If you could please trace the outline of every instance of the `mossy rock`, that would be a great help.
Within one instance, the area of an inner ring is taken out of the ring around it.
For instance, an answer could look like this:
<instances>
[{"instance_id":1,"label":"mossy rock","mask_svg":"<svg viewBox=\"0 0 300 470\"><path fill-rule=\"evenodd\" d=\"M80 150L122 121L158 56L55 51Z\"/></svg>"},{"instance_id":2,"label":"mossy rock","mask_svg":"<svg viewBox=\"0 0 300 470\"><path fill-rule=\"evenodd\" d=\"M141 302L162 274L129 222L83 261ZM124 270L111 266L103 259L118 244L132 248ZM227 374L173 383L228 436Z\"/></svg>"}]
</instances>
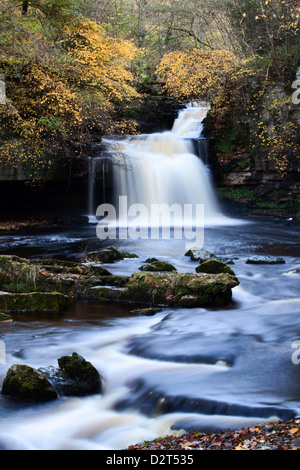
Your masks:
<instances>
[{"instance_id":1,"label":"mossy rock","mask_svg":"<svg viewBox=\"0 0 300 470\"><path fill-rule=\"evenodd\" d=\"M137 258L139 257L135 254L126 252L121 252L114 247L112 246L111 246L99 251L89 252L87 256L87 259L93 261L105 263L114 263L115 261L119 261L124 259L127 258Z\"/></svg>"},{"instance_id":2,"label":"mossy rock","mask_svg":"<svg viewBox=\"0 0 300 470\"><path fill-rule=\"evenodd\" d=\"M284 264L285 262L285 260L284 259L280 257L264 256L254 256L252 257L251 257L246 260L246 264L265 264L269 265L278 264Z\"/></svg>"},{"instance_id":3,"label":"mossy rock","mask_svg":"<svg viewBox=\"0 0 300 470\"><path fill-rule=\"evenodd\" d=\"M13 322L13 320L12 316L4 313L0 313L0 323L9 323Z\"/></svg>"},{"instance_id":4,"label":"mossy rock","mask_svg":"<svg viewBox=\"0 0 300 470\"><path fill-rule=\"evenodd\" d=\"M109 285L110 286L96 286L92 287L88 290L87 297L89 302L101 302L112 301L116 302L118 301L122 301L122 300L124 296L124 292L126 292L126 287L113 286Z\"/></svg>"},{"instance_id":5,"label":"mossy rock","mask_svg":"<svg viewBox=\"0 0 300 470\"><path fill-rule=\"evenodd\" d=\"M139 268L141 271L156 272L175 272L177 271L175 267L171 264L167 262L163 261L152 261L151 263L143 265Z\"/></svg>"},{"instance_id":6,"label":"mossy rock","mask_svg":"<svg viewBox=\"0 0 300 470\"><path fill-rule=\"evenodd\" d=\"M212 274L227 273L232 275L235 276L235 274L233 270L226 264L216 259L212 259L205 261L202 263L195 269L197 273L205 273Z\"/></svg>"},{"instance_id":7,"label":"mossy rock","mask_svg":"<svg viewBox=\"0 0 300 470\"><path fill-rule=\"evenodd\" d=\"M100 375L96 368L89 362L87 361L81 356L75 352L70 356L64 356L58 359L58 363L59 367L63 373L67 375L70 379L74 381L73 386L75 390L73 391L72 395L88 395L102 392L101 391L101 386L102 384Z\"/></svg>"},{"instance_id":8,"label":"mossy rock","mask_svg":"<svg viewBox=\"0 0 300 470\"><path fill-rule=\"evenodd\" d=\"M2 390L2 394L10 398L24 401L41 402L53 400L57 398L57 394L54 388L43 373L26 365L14 364L8 371L3 383Z\"/></svg>"},{"instance_id":9,"label":"mossy rock","mask_svg":"<svg viewBox=\"0 0 300 470\"><path fill-rule=\"evenodd\" d=\"M7 312L34 312L38 311L53 312L67 311L70 305L71 301L70 297L57 292L46 293L38 292L31 293L0 293L0 310Z\"/></svg>"},{"instance_id":10,"label":"mossy rock","mask_svg":"<svg viewBox=\"0 0 300 470\"><path fill-rule=\"evenodd\" d=\"M190 274L168 273L155 273L145 272L143 273L135 273L131 276L127 285L123 292L119 294L119 300L122 298L129 301L154 306L179 306L194 307L228 305L231 300L233 287L237 286L239 282L237 278L227 273L217 274Z\"/></svg>"}]
</instances>

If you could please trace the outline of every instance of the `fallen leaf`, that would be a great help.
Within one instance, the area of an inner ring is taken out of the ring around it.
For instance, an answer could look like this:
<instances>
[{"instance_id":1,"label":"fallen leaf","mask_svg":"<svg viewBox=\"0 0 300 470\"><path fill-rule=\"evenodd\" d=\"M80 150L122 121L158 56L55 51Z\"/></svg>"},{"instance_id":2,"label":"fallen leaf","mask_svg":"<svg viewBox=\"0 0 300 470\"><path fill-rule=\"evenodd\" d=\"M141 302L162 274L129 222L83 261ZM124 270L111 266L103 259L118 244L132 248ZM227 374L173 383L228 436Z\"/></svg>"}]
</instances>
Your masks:
<instances>
[{"instance_id":1,"label":"fallen leaf","mask_svg":"<svg viewBox=\"0 0 300 470\"><path fill-rule=\"evenodd\" d=\"M294 434L299 431L299 428L294 428L290 430L289 429L289 433Z\"/></svg>"},{"instance_id":2,"label":"fallen leaf","mask_svg":"<svg viewBox=\"0 0 300 470\"><path fill-rule=\"evenodd\" d=\"M235 450L243 450L243 447L241 443L239 445L235 447Z\"/></svg>"}]
</instances>

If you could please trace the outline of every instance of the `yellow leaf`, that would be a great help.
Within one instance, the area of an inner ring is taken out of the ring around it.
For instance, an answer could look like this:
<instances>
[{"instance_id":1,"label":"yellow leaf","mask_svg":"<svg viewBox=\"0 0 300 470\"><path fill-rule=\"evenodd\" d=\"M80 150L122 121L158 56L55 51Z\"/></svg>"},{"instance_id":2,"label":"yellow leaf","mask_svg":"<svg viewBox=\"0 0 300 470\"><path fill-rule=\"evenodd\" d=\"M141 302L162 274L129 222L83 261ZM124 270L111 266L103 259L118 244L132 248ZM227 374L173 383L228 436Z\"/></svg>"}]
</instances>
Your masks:
<instances>
[{"instance_id":1,"label":"yellow leaf","mask_svg":"<svg viewBox=\"0 0 300 470\"><path fill-rule=\"evenodd\" d=\"M294 428L290 430L289 429L289 433L294 434L299 431L299 428Z\"/></svg>"},{"instance_id":2,"label":"yellow leaf","mask_svg":"<svg viewBox=\"0 0 300 470\"><path fill-rule=\"evenodd\" d=\"M239 445L235 447L235 450L243 450L243 447L241 443Z\"/></svg>"}]
</instances>

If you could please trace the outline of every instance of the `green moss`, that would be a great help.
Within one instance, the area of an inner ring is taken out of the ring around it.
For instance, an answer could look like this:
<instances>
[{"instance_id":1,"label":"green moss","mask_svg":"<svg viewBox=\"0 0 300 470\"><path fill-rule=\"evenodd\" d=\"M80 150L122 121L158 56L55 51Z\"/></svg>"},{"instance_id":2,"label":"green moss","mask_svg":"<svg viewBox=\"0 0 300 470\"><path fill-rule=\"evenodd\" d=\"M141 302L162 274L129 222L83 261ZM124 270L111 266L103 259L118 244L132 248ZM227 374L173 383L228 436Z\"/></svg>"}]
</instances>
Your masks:
<instances>
[{"instance_id":1,"label":"green moss","mask_svg":"<svg viewBox=\"0 0 300 470\"><path fill-rule=\"evenodd\" d=\"M13 318L9 315L4 313L0 313L0 322L12 322L13 320Z\"/></svg>"},{"instance_id":2,"label":"green moss","mask_svg":"<svg viewBox=\"0 0 300 470\"><path fill-rule=\"evenodd\" d=\"M74 379L79 380L88 384L92 384L96 391L100 391L100 387L101 383L100 380L100 376L97 370L92 364L76 353L74 353L70 356L64 356L58 359L58 364L61 370L65 372L70 378Z\"/></svg>"},{"instance_id":3,"label":"green moss","mask_svg":"<svg viewBox=\"0 0 300 470\"><path fill-rule=\"evenodd\" d=\"M227 304L231 298L231 289L239 283L235 276L228 274L199 274L155 273L146 272L144 273L136 273L131 276L122 298L137 302L164 305L176 305L197 306L216 305Z\"/></svg>"},{"instance_id":4,"label":"green moss","mask_svg":"<svg viewBox=\"0 0 300 470\"><path fill-rule=\"evenodd\" d=\"M0 294L0 310L7 312L15 312L19 311L26 312L42 311L53 312L67 311L71 301L69 297L57 292L46 293L36 292L32 293L4 293Z\"/></svg>"},{"instance_id":5,"label":"green moss","mask_svg":"<svg viewBox=\"0 0 300 470\"><path fill-rule=\"evenodd\" d=\"M8 371L3 383L2 394L11 398L29 401L45 401L52 400L57 398L57 393L47 379L44 374L26 365L22 365L14 364Z\"/></svg>"},{"instance_id":6,"label":"green moss","mask_svg":"<svg viewBox=\"0 0 300 470\"><path fill-rule=\"evenodd\" d=\"M232 275L235 276L235 274L233 270L226 264L216 259L212 259L203 262L196 268L196 272L199 273L217 274L222 273L227 273Z\"/></svg>"},{"instance_id":7,"label":"green moss","mask_svg":"<svg viewBox=\"0 0 300 470\"><path fill-rule=\"evenodd\" d=\"M177 271L175 267L169 263L164 261L160 261L156 260L157 261L153 261L148 264L143 265L139 268L141 271L158 272L175 272Z\"/></svg>"}]
</instances>

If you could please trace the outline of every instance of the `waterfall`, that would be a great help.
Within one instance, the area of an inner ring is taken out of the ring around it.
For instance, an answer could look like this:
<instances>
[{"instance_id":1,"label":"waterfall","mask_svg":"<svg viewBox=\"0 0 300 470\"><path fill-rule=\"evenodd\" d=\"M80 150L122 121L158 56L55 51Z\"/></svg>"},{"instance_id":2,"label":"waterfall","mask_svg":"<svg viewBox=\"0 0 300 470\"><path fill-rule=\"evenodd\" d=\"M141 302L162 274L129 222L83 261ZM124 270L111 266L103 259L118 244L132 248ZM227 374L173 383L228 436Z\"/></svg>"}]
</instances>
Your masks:
<instances>
[{"instance_id":1,"label":"waterfall","mask_svg":"<svg viewBox=\"0 0 300 470\"><path fill-rule=\"evenodd\" d=\"M127 214L123 213L123 205L119 204L120 196L126 196L129 207L137 204L142 205L149 209L155 205L179 206L183 208L187 205L202 205L204 209L204 225L229 224L228 220L221 212L213 188L209 168L204 162L206 158L203 154L200 159L195 152L195 140L203 139L203 122L209 109L208 103L190 103L179 112L171 130L153 134L132 136L118 139L105 139L113 160L114 198L113 205L118 209L119 221L128 222ZM206 143L199 144L197 152L207 152L207 140Z\"/></svg>"}]
</instances>

